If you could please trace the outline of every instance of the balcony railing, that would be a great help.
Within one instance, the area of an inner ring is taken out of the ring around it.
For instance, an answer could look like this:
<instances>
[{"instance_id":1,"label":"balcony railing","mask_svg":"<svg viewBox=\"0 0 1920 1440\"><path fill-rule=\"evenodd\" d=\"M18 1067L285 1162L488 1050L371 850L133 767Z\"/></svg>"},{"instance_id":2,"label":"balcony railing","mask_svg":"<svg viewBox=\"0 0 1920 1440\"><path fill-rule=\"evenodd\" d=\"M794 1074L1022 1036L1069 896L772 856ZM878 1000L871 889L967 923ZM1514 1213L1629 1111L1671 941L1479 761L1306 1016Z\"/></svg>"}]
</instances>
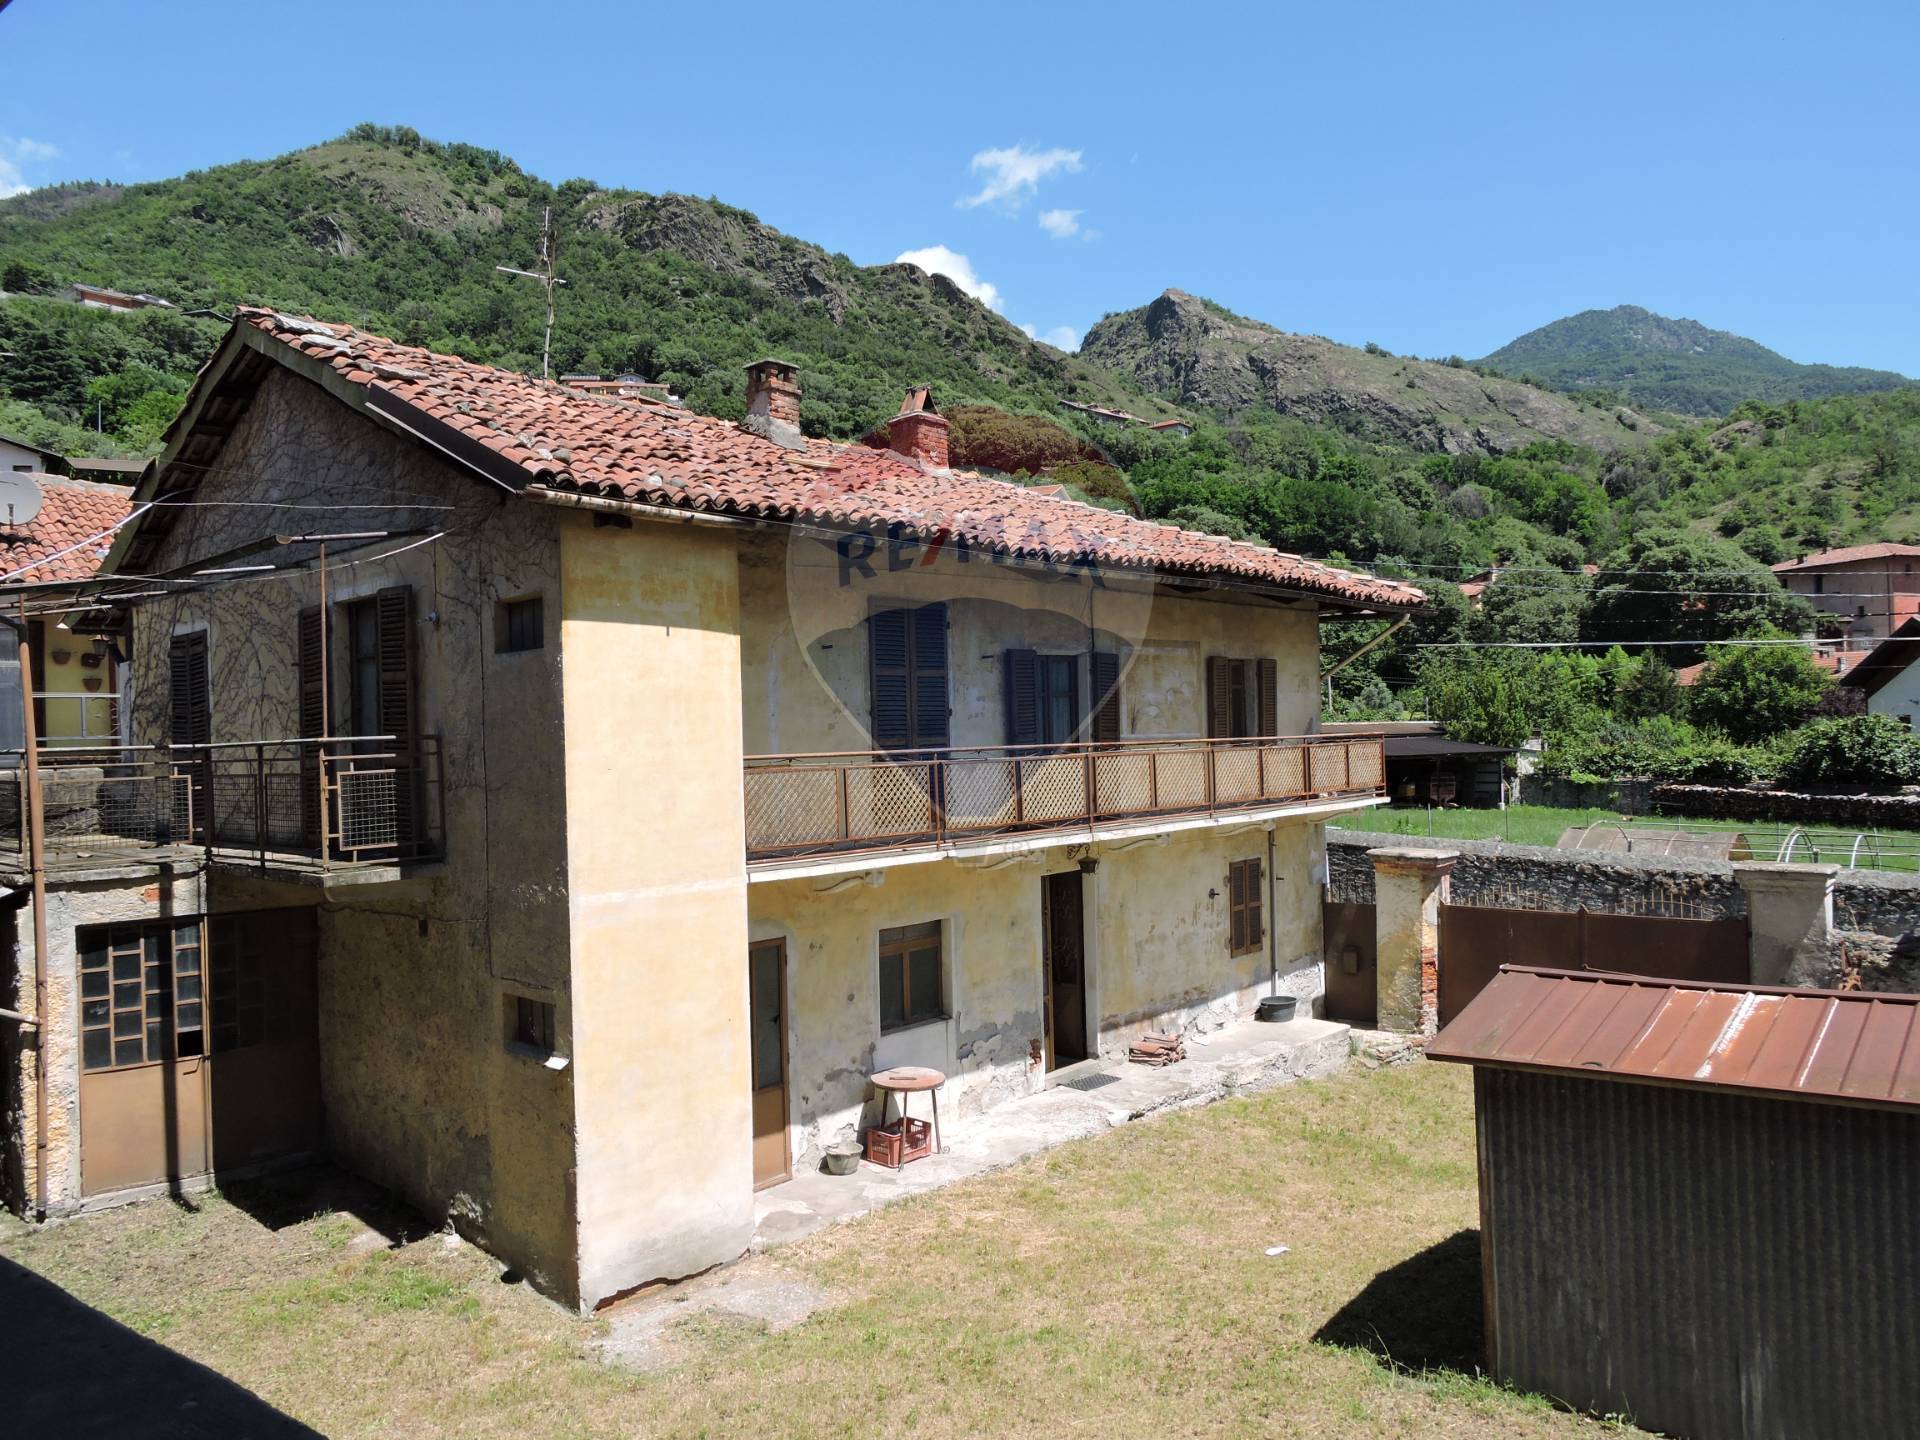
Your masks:
<instances>
[{"instance_id":1,"label":"balcony railing","mask_svg":"<svg viewBox=\"0 0 1920 1440\"><path fill-rule=\"evenodd\" d=\"M861 752L749 757L744 771L748 860L788 859L810 854L924 848L1008 834L1085 830L1133 821L1213 815L1327 800L1376 797L1384 793L1384 751L1378 735L1221 740L1150 740L1101 745L959 748L926 752Z\"/></svg>"},{"instance_id":2,"label":"balcony railing","mask_svg":"<svg viewBox=\"0 0 1920 1440\"><path fill-rule=\"evenodd\" d=\"M150 851L196 849L224 862L250 863L262 869L330 870L431 859L441 854L443 801L438 737L428 736L402 743L390 737L226 743L198 746L61 746L37 751L46 854L49 863L126 860ZM0 756L12 770L0 777L0 857L26 863L26 770L18 750Z\"/></svg>"}]
</instances>

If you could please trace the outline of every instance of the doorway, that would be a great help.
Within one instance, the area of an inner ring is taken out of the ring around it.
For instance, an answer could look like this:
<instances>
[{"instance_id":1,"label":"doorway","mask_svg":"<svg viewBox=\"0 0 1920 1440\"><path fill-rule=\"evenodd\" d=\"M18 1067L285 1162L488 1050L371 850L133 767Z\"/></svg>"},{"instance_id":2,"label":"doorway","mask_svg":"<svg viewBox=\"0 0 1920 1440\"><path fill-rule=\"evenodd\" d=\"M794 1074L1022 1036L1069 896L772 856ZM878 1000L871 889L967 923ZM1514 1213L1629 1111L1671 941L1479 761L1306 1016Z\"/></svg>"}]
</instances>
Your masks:
<instances>
[{"instance_id":1,"label":"doorway","mask_svg":"<svg viewBox=\"0 0 1920 1440\"><path fill-rule=\"evenodd\" d=\"M755 1190L789 1179L791 1172L788 1142L787 1061L784 1013L786 970L784 940L769 940L750 945L750 1025L752 1081L752 1130L753 1181Z\"/></svg>"},{"instance_id":2,"label":"doorway","mask_svg":"<svg viewBox=\"0 0 1920 1440\"><path fill-rule=\"evenodd\" d=\"M1047 1070L1056 1069L1088 1058L1086 1000L1083 877L1078 870L1043 876L1044 1015Z\"/></svg>"}]
</instances>

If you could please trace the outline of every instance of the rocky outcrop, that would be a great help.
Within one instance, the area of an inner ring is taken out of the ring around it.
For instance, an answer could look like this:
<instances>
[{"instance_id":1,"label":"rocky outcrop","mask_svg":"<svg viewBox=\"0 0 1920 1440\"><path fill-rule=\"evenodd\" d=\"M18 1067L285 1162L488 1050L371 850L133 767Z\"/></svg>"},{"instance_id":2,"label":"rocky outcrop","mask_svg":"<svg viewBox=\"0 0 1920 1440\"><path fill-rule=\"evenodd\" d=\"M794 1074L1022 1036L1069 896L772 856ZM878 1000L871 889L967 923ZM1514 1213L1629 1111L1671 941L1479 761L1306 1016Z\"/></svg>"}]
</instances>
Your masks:
<instances>
[{"instance_id":1,"label":"rocky outcrop","mask_svg":"<svg viewBox=\"0 0 1920 1440\"><path fill-rule=\"evenodd\" d=\"M750 281L790 300L821 302L836 322L844 315L850 296L848 276L837 273L833 256L768 226L746 212L677 193L613 198L588 210L581 220L586 228L615 232L630 248L640 251L671 251L723 275Z\"/></svg>"},{"instance_id":2,"label":"rocky outcrop","mask_svg":"<svg viewBox=\"0 0 1920 1440\"><path fill-rule=\"evenodd\" d=\"M1537 387L1478 374L1470 369L1344 346L1322 337L1293 334L1234 314L1203 298L1170 289L1145 307L1104 318L1087 333L1081 357L1120 372L1182 405L1236 412L1262 406L1307 422L1334 425L1364 437L1450 453L1501 454L1547 438L1604 449L1634 445L1659 429L1642 417L1611 408L1591 406Z\"/></svg>"}]
</instances>

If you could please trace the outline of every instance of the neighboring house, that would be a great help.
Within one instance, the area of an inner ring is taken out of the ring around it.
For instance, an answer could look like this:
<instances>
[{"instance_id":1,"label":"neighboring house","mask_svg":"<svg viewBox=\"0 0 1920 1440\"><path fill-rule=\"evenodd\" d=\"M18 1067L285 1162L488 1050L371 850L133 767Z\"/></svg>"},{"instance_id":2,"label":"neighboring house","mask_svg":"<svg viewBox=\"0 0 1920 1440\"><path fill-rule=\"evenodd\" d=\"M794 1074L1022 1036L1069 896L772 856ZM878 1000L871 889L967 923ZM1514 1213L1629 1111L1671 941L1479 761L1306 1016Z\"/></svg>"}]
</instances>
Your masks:
<instances>
[{"instance_id":1,"label":"neighboring house","mask_svg":"<svg viewBox=\"0 0 1920 1440\"><path fill-rule=\"evenodd\" d=\"M172 303L159 297L143 293L131 294L103 287L76 283L69 286L67 294L71 300L90 307L121 310L135 310L147 308L176 308Z\"/></svg>"},{"instance_id":2,"label":"neighboring house","mask_svg":"<svg viewBox=\"0 0 1920 1440\"><path fill-rule=\"evenodd\" d=\"M1486 592L1498 583L1505 571L1505 567L1495 567L1476 574L1461 582L1459 588L1462 595L1474 609L1483 608ZM1590 582L1602 572L1597 564L1587 563L1580 566L1580 574Z\"/></svg>"},{"instance_id":3,"label":"neighboring house","mask_svg":"<svg viewBox=\"0 0 1920 1440\"><path fill-rule=\"evenodd\" d=\"M116 525L124 524L132 508L129 490L55 476L19 476L0 488L0 622L0 709L0 768L17 768L24 739L24 717L20 700L18 633L22 606L29 639L36 734L44 746L65 749L115 743L122 738L119 699L122 653L113 636L92 637L63 627L63 605L70 603L108 555ZM29 499L30 518L10 524L9 491L29 483L37 492L37 509Z\"/></svg>"},{"instance_id":4,"label":"neighboring house","mask_svg":"<svg viewBox=\"0 0 1920 1440\"><path fill-rule=\"evenodd\" d=\"M1808 640L1809 657L1815 666L1837 680L1842 679L1870 653L1870 647L1849 642L1830 643ZM1696 684L1711 662L1705 661L1676 668L1674 673L1677 684L1684 688L1691 687Z\"/></svg>"},{"instance_id":5,"label":"neighboring house","mask_svg":"<svg viewBox=\"0 0 1920 1440\"><path fill-rule=\"evenodd\" d=\"M57 1214L322 1150L452 1223L564 1302L585 1306L734 1258L755 1236L755 1191L810 1166L869 1115L868 1073L901 1062L943 1069L946 1126L1070 1076L1083 1057L1122 1054L1141 1030L1212 1025L1245 1013L1271 988L1317 996L1325 819L1384 802L1378 737L1317 736L1320 618L1404 614L1422 601L1416 588L1051 497L947 467L947 422L922 394L888 423L890 451L805 439L793 366L756 362L738 426L648 400L597 397L316 321L246 309L200 374L135 502L168 497L122 529L108 567L130 586L132 745L113 768L49 766L47 946L35 975L27 910L17 911L14 954L46 1027L38 1051L22 1046L7 1183L21 1208Z\"/></svg>"},{"instance_id":6,"label":"neighboring house","mask_svg":"<svg viewBox=\"0 0 1920 1440\"><path fill-rule=\"evenodd\" d=\"M1086 415L1101 423L1117 425L1133 425L1146 423L1142 418L1125 411L1113 408L1090 405L1080 402L1060 401L1061 407Z\"/></svg>"},{"instance_id":7,"label":"neighboring house","mask_svg":"<svg viewBox=\"0 0 1920 1440\"><path fill-rule=\"evenodd\" d=\"M1920 733L1920 618L1910 618L1857 663L1840 680L1841 686L1863 695L1867 712L1894 716Z\"/></svg>"},{"instance_id":8,"label":"neighboring house","mask_svg":"<svg viewBox=\"0 0 1920 1440\"><path fill-rule=\"evenodd\" d=\"M112 484L131 485L136 482L148 463L145 459L135 459L104 457L69 457L68 464L72 472L77 478Z\"/></svg>"},{"instance_id":9,"label":"neighboring house","mask_svg":"<svg viewBox=\"0 0 1920 1440\"><path fill-rule=\"evenodd\" d=\"M670 387L664 382L652 382L631 374L609 378L596 375L563 375L559 381L565 387L591 394L610 395L618 398L663 400L675 404L682 403L678 397L671 394Z\"/></svg>"},{"instance_id":10,"label":"neighboring house","mask_svg":"<svg viewBox=\"0 0 1920 1440\"><path fill-rule=\"evenodd\" d=\"M1192 435L1192 427L1190 423L1180 419L1171 419L1151 424L1149 428L1156 432L1172 436L1183 438Z\"/></svg>"},{"instance_id":11,"label":"neighboring house","mask_svg":"<svg viewBox=\"0 0 1920 1440\"><path fill-rule=\"evenodd\" d=\"M16 437L0 435L0 471L13 472L66 474L70 463L60 454Z\"/></svg>"},{"instance_id":12,"label":"neighboring house","mask_svg":"<svg viewBox=\"0 0 1920 1440\"><path fill-rule=\"evenodd\" d=\"M1852 639L1874 640L1887 637L1920 611L1920 545L1878 543L1825 551L1770 567L1788 591L1806 598L1819 611L1842 618L1841 633Z\"/></svg>"}]
</instances>

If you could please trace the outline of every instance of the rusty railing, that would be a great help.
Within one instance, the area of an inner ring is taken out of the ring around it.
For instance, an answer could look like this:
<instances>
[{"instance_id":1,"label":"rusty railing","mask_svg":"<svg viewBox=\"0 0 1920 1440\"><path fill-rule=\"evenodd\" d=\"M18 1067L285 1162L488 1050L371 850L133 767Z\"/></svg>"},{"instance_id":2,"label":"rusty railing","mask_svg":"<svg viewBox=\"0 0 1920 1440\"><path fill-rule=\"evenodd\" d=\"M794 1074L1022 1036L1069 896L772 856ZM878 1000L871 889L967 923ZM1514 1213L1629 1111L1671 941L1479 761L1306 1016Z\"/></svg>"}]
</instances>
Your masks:
<instances>
[{"instance_id":1,"label":"rusty railing","mask_svg":"<svg viewBox=\"0 0 1920 1440\"><path fill-rule=\"evenodd\" d=\"M1384 751L1380 736L1278 736L1228 740L1141 740L1098 745L967 747L934 751L852 752L748 757L744 776L748 859L763 860L823 852L904 849L1001 834L1086 828L1130 820L1215 814L1332 798L1371 797L1384 793Z\"/></svg>"},{"instance_id":2,"label":"rusty railing","mask_svg":"<svg viewBox=\"0 0 1920 1440\"><path fill-rule=\"evenodd\" d=\"M389 737L232 742L195 746L43 746L37 757L48 859L124 859L145 850L195 848L226 861L247 860L261 867L334 868L435 858L442 853L444 804L438 736L402 742ZM0 754L11 773L0 772L0 856L24 856L25 770L18 750Z\"/></svg>"}]
</instances>

